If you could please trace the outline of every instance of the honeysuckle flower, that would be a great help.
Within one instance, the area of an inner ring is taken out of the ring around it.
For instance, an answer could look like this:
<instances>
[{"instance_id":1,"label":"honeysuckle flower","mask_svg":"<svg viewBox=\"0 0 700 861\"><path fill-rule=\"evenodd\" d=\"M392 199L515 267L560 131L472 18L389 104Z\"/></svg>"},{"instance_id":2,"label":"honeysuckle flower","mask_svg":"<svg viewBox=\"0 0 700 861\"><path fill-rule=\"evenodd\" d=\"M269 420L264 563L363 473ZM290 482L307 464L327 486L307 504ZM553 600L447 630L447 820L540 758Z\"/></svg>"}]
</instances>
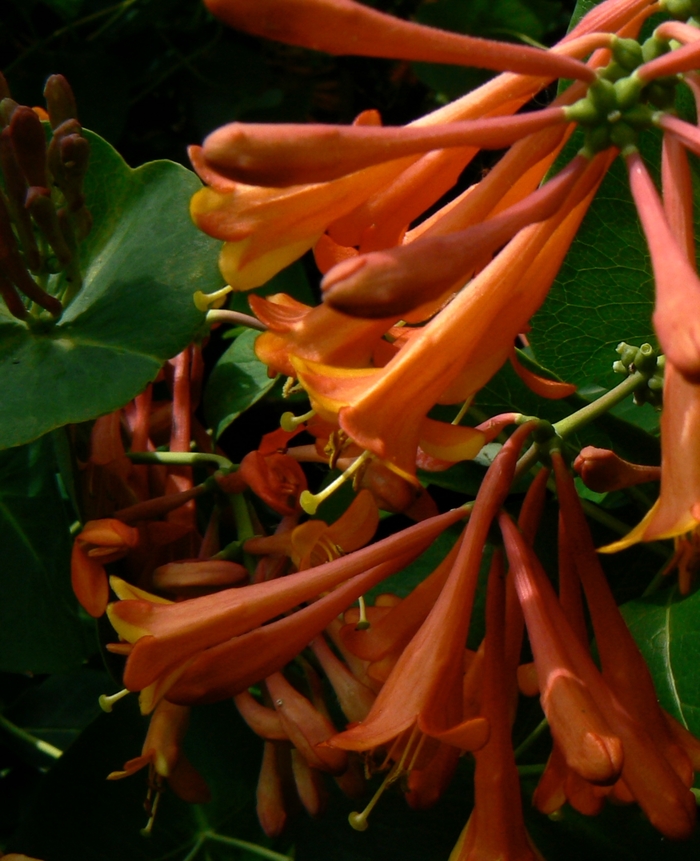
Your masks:
<instances>
[{"instance_id":1,"label":"honeysuckle flower","mask_svg":"<svg viewBox=\"0 0 700 861\"><path fill-rule=\"evenodd\" d=\"M270 372L296 376L292 361L293 357L345 367L364 367L372 361L382 338L396 318L370 321L353 319L325 305L313 307L305 305L284 294L276 294L266 298L251 296L249 301L256 316L266 324L269 330L256 339L255 349L257 357L268 366Z\"/></svg>"},{"instance_id":2,"label":"honeysuckle flower","mask_svg":"<svg viewBox=\"0 0 700 861\"><path fill-rule=\"evenodd\" d=\"M401 317L415 308L456 288L466 281L479 262L509 240L523 227L549 218L557 212L586 166L586 160L579 157L554 179L528 197L490 219L461 231L435 235L426 235L396 248L360 255L340 263L327 273L322 282L324 300L339 310L362 317Z\"/></svg>"},{"instance_id":3,"label":"honeysuckle flower","mask_svg":"<svg viewBox=\"0 0 700 861\"><path fill-rule=\"evenodd\" d=\"M198 173L209 186L193 197L191 215L202 230L226 241L219 261L223 275L238 290L260 285L315 244L329 227L335 240L346 246L359 243L360 234L367 230L367 240L374 248L395 245L405 228L454 184L463 168L476 153L478 148L466 146L453 151L436 151L424 156L410 156L371 167L326 183L292 186L286 189L265 189L230 181L208 162L206 151L194 146L189 154ZM638 0L609 0L588 14L559 45L547 52L534 51L533 59L551 69L532 74L505 74L464 97L411 124L409 128L514 113L540 90L560 63L578 68L578 72L567 76L593 80L594 72L575 59L609 43L608 32L630 26L649 3ZM395 26L410 28L415 46L415 35L462 40L466 37L443 33L393 19L350 1L340 12L342 18L350 9L364 35L360 38L345 41L347 53L358 53L377 39L375 15L396 35ZM244 6L221 3L216 6L226 21L255 29L264 20L258 7L251 4L242 19L237 14ZM523 47L490 43L486 49L499 68L513 49L519 55ZM332 2L318 6L333 17L339 11ZM472 65L478 57L469 51L459 57ZM376 125L376 120L362 117L359 124ZM287 21L288 7L281 1L282 17ZM343 42L342 29L336 36ZM310 13L302 8L302 16Z\"/></svg>"},{"instance_id":4,"label":"honeysuckle flower","mask_svg":"<svg viewBox=\"0 0 700 861\"><path fill-rule=\"evenodd\" d=\"M533 844L525 828L520 797L520 783L512 747L509 700L514 679L507 674L505 626L506 604L502 550L495 550L497 564L490 570L487 590L484 680L481 696L481 713L489 721L490 735L486 745L475 752L474 809L462 834L450 857L450 861L477 861L484 858L502 859L506 861L541 861L542 857Z\"/></svg>"},{"instance_id":5,"label":"honeysuckle flower","mask_svg":"<svg viewBox=\"0 0 700 861\"><path fill-rule=\"evenodd\" d=\"M280 768L281 745L271 741L265 741L263 749L263 755L259 777L256 790L256 811L259 823L267 836L271 838L279 836L283 831L287 821L287 814L284 789L284 778Z\"/></svg>"},{"instance_id":6,"label":"honeysuckle flower","mask_svg":"<svg viewBox=\"0 0 700 861\"><path fill-rule=\"evenodd\" d=\"M671 719L659 706L651 674L618 609L600 564L572 478L559 453L553 453L552 458L560 501L562 521L570 546L571 558L584 589L589 608L601 661L603 676L609 682L617 697L625 707L650 733L661 754L667 759L680 778L688 787L692 785L693 775L692 759L697 761L700 743L694 741L688 752L679 746L676 735L670 729Z\"/></svg>"},{"instance_id":7,"label":"honeysuckle flower","mask_svg":"<svg viewBox=\"0 0 700 861\"><path fill-rule=\"evenodd\" d=\"M296 185L327 182L378 164L438 149L472 146L489 149L502 149L520 139L550 126L568 122L564 108L554 106L536 112L513 116L470 120L434 126L392 127L357 125L350 126L318 125L252 124L234 123L222 127L209 135L202 146L207 163L225 177L247 184L280 188Z\"/></svg>"},{"instance_id":8,"label":"honeysuckle flower","mask_svg":"<svg viewBox=\"0 0 700 861\"><path fill-rule=\"evenodd\" d=\"M130 776L144 767L149 768L149 788L156 797L152 802L149 793L150 809L149 831L157 806L157 798L165 781L180 798L191 803L204 803L210 800L210 795L207 785L182 751L182 744L189 720L189 708L162 701L151 717L148 730L141 755L126 762L123 770L110 773L108 779L115 780Z\"/></svg>"},{"instance_id":9,"label":"honeysuckle flower","mask_svg":"<svg viewBox=\"0 0 700 861\"><path fill-rule=\"evenodd\" d=\"M74 541L71 559L71 582L74 593L85 610L94 617L99 617L105 612L109 598L109 586L104 565L122 558L131 549L137 546L139 539L138 530L118 520L108 518L87 522Z\"/></svg>"},{"instance_id":10,"label":"honeysuckle flower","mask_svg":"<svg viewBox=\"0 0 700 861\"><path fill-rule=\"evenodd\" d=\"M255 554L278 554L283 553L290 556L297 570L305 570L358 549L368 543L374 535L379 521L378 509L371 493L363 489L354 499L351 504L341 517L330 525L320 520L310 520L290 530L270 536L257 537L247 540L244 545L244 551Z\"/></svg>"},{"instance_id":11,"label":"honeysuckle flower","mask_svg":"<svg viewBox=\"0 0 700 861\"><path fill-rule=\"evenodd\" d=\"M693 533L700 522L700 459L695 455L700 425L700 386L687 380L672 363L666 362L664 388L664 408L661 419L661 444L662 454L661 477L661 490L659 498L641 522L624 538L603 548L603 552L614 552L625 548L639 541L647 541L668 538L680 538L688 533Z\"/></svg>"},{"instance_id":12,"label":"honeysuckle flower","mask_svg":"<svg viewBox=\"0 0 700 861\"><path fill-rule=\"evenodd\" d=\"M608 162L608 156L602 153L585 169L559 213L543 222L524 228L431 322L421 329L383 368L355 369L332 368L292 357L292 363L316 410L329 419L336 415L341 428L360 446L373 453L406 478L413 478L418 444L427 453L446 460L466 459L475 455L483 443L471 428L442 425L425 417L435 403L456 403L469 399L509 357L514 340L544 298ZM403 421L397 430L395 417L400 411Z\"/></svg>"},{"instance_id":13,"label":"honeysuckle flower","mask_svg":"<svg viewBox=\"0 0 700 861\"><path fill-rule=\"evenodd\" d=\"M669 362L691 382L700 382L700 280L686 253L669 226L662 203L638 152L634 149L626 157L631 188L650 251L656 286L656 303L653 320L662 348Z\"/></svg>"},{"instance_id":14,"label":"honeysuckle flower","mask_svg":"<svg viewBox=\"0 0 700 861\"><path fill-rule=\"evenodd\" d=\"M462 698L463 658L472 605L483 549L491 522L509 490L517 456L531 426L525 425L516 431L502 449L487 473L449 573L438 598L424 622L403 651L382 688L366 720L335 737L329 744L349 750L369 750L399 737L408 730L428 734L463 749L472 750L482 747L488 737L488 722L472 715L464 715Z\"/></svg>"},{"instance_id":15,"label":"honeysuckle flower","mask_svg":"<svg viewBox=\"0 0 700 861\"><path fill-rule=\"evenodd\" d=\"M299 510L299 496L307 487L306 476L296 460L283 453L273 453L263 456L257 449L245 455L236 474L237 478L249 486L252 491L278 513L284 515L290 515Z\"/></svg>"},{"instance_id":16,"label":"honeysuckle flower","mask_svg":"<svg viewBox=\"0 0 700 861\"><path fill-rule=\"evenodd\" d=\"M595 666L586 647L569 623L537 559L528 547L507 515L501 514L499 520L534 653L540 681L541 699L550 723L550 728L570 768L591 783L609 783L621 776L615 787L618 797L637 801L655 827L668 837L679 839L690 835L697 814L694 797L671 763L659 750L644 724L629 710L624 696L620 699Z\"/></svg>"},{"instance_id":17,"label":"honeysuckle flower","mask_svg":"<svg viewBox=\"0 0 700 861\"><path fill-rule=\"evenodd\" d=\"M212 0L206 0L208 8L232 27L260 36L333 54L349 54L456 64L496 70L506 69L533 75L570 77L591 80L589 72L578 63L545 56L546 52L520 45L504 44L448 32L397 19L351 0Z\"/></svg>"},{"instance_id":18,"label":"honeysuckle flower","mask_svg":"<svg viewBox=\"0 0 700 861\"><path fill-rule=\"evenodd\" d=\"M460 508L424 521L402 532L334 561L272 581L229 590L171 605L156 604L150 601L129 599L110 605L109 614L113 625L123 639L134 644L127 662L124 684L132 689L141 690L167 675L201 652L254 629L271 619L368 570L383 564L393 571L422 551L444 529L464 516ZM306 626L296 635L302 639L301 649L328 623L329 619L305 640ZM313 611L325 599L321 599L305 611ZM343 610L341 605L329 618ZM360 590L345 606L355 600ZM337 599L336 592L327 597Z\"/></svg>"}]
</instances>

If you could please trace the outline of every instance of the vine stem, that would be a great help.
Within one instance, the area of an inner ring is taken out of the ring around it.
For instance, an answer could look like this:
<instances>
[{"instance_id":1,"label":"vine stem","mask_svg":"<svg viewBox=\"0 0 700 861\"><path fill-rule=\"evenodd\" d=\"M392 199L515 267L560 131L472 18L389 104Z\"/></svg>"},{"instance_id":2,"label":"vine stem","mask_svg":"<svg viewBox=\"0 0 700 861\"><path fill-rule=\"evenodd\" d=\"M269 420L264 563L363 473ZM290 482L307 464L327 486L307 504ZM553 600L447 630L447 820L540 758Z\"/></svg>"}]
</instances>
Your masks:
<instances>
[{"instance_id":1,"label":"vine stem","mask_svg":"<svg viewBox=\"0 0 700 861\"><path fill-rule=\"evenodd\" d=\"M577 431L582 427L598 418L629 396L648 381L648 375L636 370L615 387L599 398L552 425L555 434L563 439ZM540 445L534 442L519 460L514 475L518 477L529 471L538 461L540 454Z\"/></svg>"},{"instance_id":2,"label":"vine stem","mask_svg":"<svg viewBox=\"0 0 700 861\"><path fill-rule=\"evenodd\" d=\"M214 454L198 452L129 452L127 456L134 464L159 464L193 466L199 464L212 464L221 469L229 470L233 468L233 463L225 457Z\"/></svg>"},{"instance_id":3,"label":"vine stem","mask_svg":"<svg viewBox=\"0 0 700 861\"><path fill-rule=\"evenodd\" d=\"M55 760L62 756L63 751L51 744L40 739L23 729L19 727L0 714L0 728L4 729L7 733L27 744L49 757Z\"/></svg>"}]
</instances>

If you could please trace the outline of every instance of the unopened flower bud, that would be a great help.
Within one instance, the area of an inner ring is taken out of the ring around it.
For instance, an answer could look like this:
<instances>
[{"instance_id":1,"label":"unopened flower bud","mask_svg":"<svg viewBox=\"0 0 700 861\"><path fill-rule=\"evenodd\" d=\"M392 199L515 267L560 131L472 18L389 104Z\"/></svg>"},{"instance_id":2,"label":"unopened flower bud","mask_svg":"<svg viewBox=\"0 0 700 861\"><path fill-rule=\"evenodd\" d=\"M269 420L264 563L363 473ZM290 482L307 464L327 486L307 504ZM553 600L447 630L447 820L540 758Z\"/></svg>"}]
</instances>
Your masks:
<instances>
[{"instance_id":1,"label":"unopened flower bud","mask_svg":"<svg viewBox=\"0 0 700 861\"><path fill-rule=\"evenodd\" d=\"M624 460L610 450L588 446L583 448L574 463L574 468L578 473L587 487L596 492L610 492L646 482L659 480L661 472L660 467L634 464Z\"/></svg>"},{"instance_id":2,"label":"unopened flower bud","mask_svg":"<svg viewBox=\"0 0 700 861\"><path fill-rule=\"evenodd\" d=\"M48 188L49 184L46 169L46 138L40 119L31 108L24 106L18 106L14 112L10 124L10 133L17 160L29 186Z\"/></svg>"},{"instance_id":3,"label":"unopened flower bud","mask_svg":"<svg viewBox=\"0 0 700 861\"><path fill-rule=\"evenodd\" d=\"M72 90L65 77L59 74L48 77L44 90L44 95L52 128L55 129L66 120L77 117L77 107Z\"/></svg>"}]
</instances>

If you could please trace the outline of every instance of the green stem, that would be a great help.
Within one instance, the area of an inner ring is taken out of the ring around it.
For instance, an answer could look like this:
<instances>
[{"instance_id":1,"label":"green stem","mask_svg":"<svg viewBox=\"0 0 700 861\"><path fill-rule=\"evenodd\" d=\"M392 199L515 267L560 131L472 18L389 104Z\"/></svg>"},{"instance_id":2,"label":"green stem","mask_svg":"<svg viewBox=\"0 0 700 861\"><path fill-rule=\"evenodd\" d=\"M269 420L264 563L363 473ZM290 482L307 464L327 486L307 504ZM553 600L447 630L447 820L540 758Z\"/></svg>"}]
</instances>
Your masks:
<instances>
[{"instance_id":1,"label":"green stem","mask_svg":"<svg viewBox=\"0 0 700 861\"><path fill-rule=\"evenodd\" d=\"M257 855L270 861L293 861L292 857L274 851L262 846L246 841L222 835L212 832L206 832L203 837L218 843L243 849Z\"/></svg>"},{"instance_id":2,"label":"green stem","mask_svg":"<svg viewBox=\"0 0 700 861\"><path fill-rule=\"evenodd\" d=\"M619 384L596 400L554 424L553 427L558 436L564 438L577 431L583 426L601 416L637 390L642 384L646 384L649 376L639 371L635 371Z\"/></svg>"},{"instance_id":3,"label":"green stem","mask_svg":"<svg viewBox=\"0 0 700 861\"><path fill-rule=\"evenodd\" d=\"M551 426L558 437L565 438L605 413L637 390L642 384L646 384L649 376L639 371L635 371L619 384L595 401L590 403ZM515 473L516 479L534 467L540 457L541 451L539 444L533 443L517 463Z\"/></svg>"},{"instance_id":4,"label":"green stem","mask_svg":"<svg viewBox=\"0 0 700 861\"><path fill-rule=\"evenodd\" d=\"M517 766L519 777L537 776L541 775L547 766L544 764L534 764L532 765Z\"/></svg>"},{"instance_id":5,"label":"green stem","mask_svg":"<svg viewBox=\"0 0 700 861\"><path fill-rule=\"evenodd\" d=\"M242 542L254 536L255 532L246 500L243 494L239 493L235 494L230 494L229 498L236 522L238 541Z\"/></svg>"},{"instance_id":6,"label":"green stem","mask_svg":"<svg viewBox=\"0 0 700 861\"><path fill-rule=\"evenodd\" d=\"M38 750L38 751L54 760L59 759L62 755L63 751L51 744L40 739L23 729L19 727L0 714L0 728L4 729L7 733Z\"/></svg>"},{"instance_id":7,"label":"green stem","mask_svg":"<svg viewBox=\"0 0 700 861\"><path fill-rule=\"evenodd\" d=\"M514 751L514 758L516 759L531 747L531 746L542 734L548 727L548 720L545 717L535 728Z\"/></svg>"},{"instance_id":8,"label":"green stem","mask_svg":"<svg viewBox=\"0 0 700 861\"><path fill-rule=\"evenodd\" d=\"M193 466L199 464L214 464L217 468L229 470L233 468L233 463L225 457L214 454L198 452L131 452L126 455L134 464L156 464Z\"/></svg>"}]
</instances>

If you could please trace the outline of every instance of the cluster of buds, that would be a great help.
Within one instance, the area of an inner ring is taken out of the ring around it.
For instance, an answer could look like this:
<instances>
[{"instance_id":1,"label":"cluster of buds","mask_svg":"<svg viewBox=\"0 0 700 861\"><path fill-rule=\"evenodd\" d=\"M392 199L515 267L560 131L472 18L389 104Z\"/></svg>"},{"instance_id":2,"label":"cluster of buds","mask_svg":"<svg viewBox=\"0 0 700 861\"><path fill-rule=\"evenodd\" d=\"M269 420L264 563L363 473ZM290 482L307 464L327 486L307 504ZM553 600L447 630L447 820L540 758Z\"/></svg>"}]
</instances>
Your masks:
<instances>
[{"instance_id":1,"label":"cluster of buds","mask_svg":"<svg viewBox=\"0 0 700 861\"><path fill-rule=\"evenodd\" d=\"M59 74L48 78L44 92L47 110L19 105L12 99L5 80L0 75L0 166L5 187L0 196L0 292L7 308L14 317L30 322L41 316L42 309L56 319L81 287L82 279L78 246L91 229L91 216L86 207L83 186L88 164L90 146L77 119L75 99L66 79ZM50 124L51 132L48 142L44 120Z\"/></svg>"}]
</instances>

